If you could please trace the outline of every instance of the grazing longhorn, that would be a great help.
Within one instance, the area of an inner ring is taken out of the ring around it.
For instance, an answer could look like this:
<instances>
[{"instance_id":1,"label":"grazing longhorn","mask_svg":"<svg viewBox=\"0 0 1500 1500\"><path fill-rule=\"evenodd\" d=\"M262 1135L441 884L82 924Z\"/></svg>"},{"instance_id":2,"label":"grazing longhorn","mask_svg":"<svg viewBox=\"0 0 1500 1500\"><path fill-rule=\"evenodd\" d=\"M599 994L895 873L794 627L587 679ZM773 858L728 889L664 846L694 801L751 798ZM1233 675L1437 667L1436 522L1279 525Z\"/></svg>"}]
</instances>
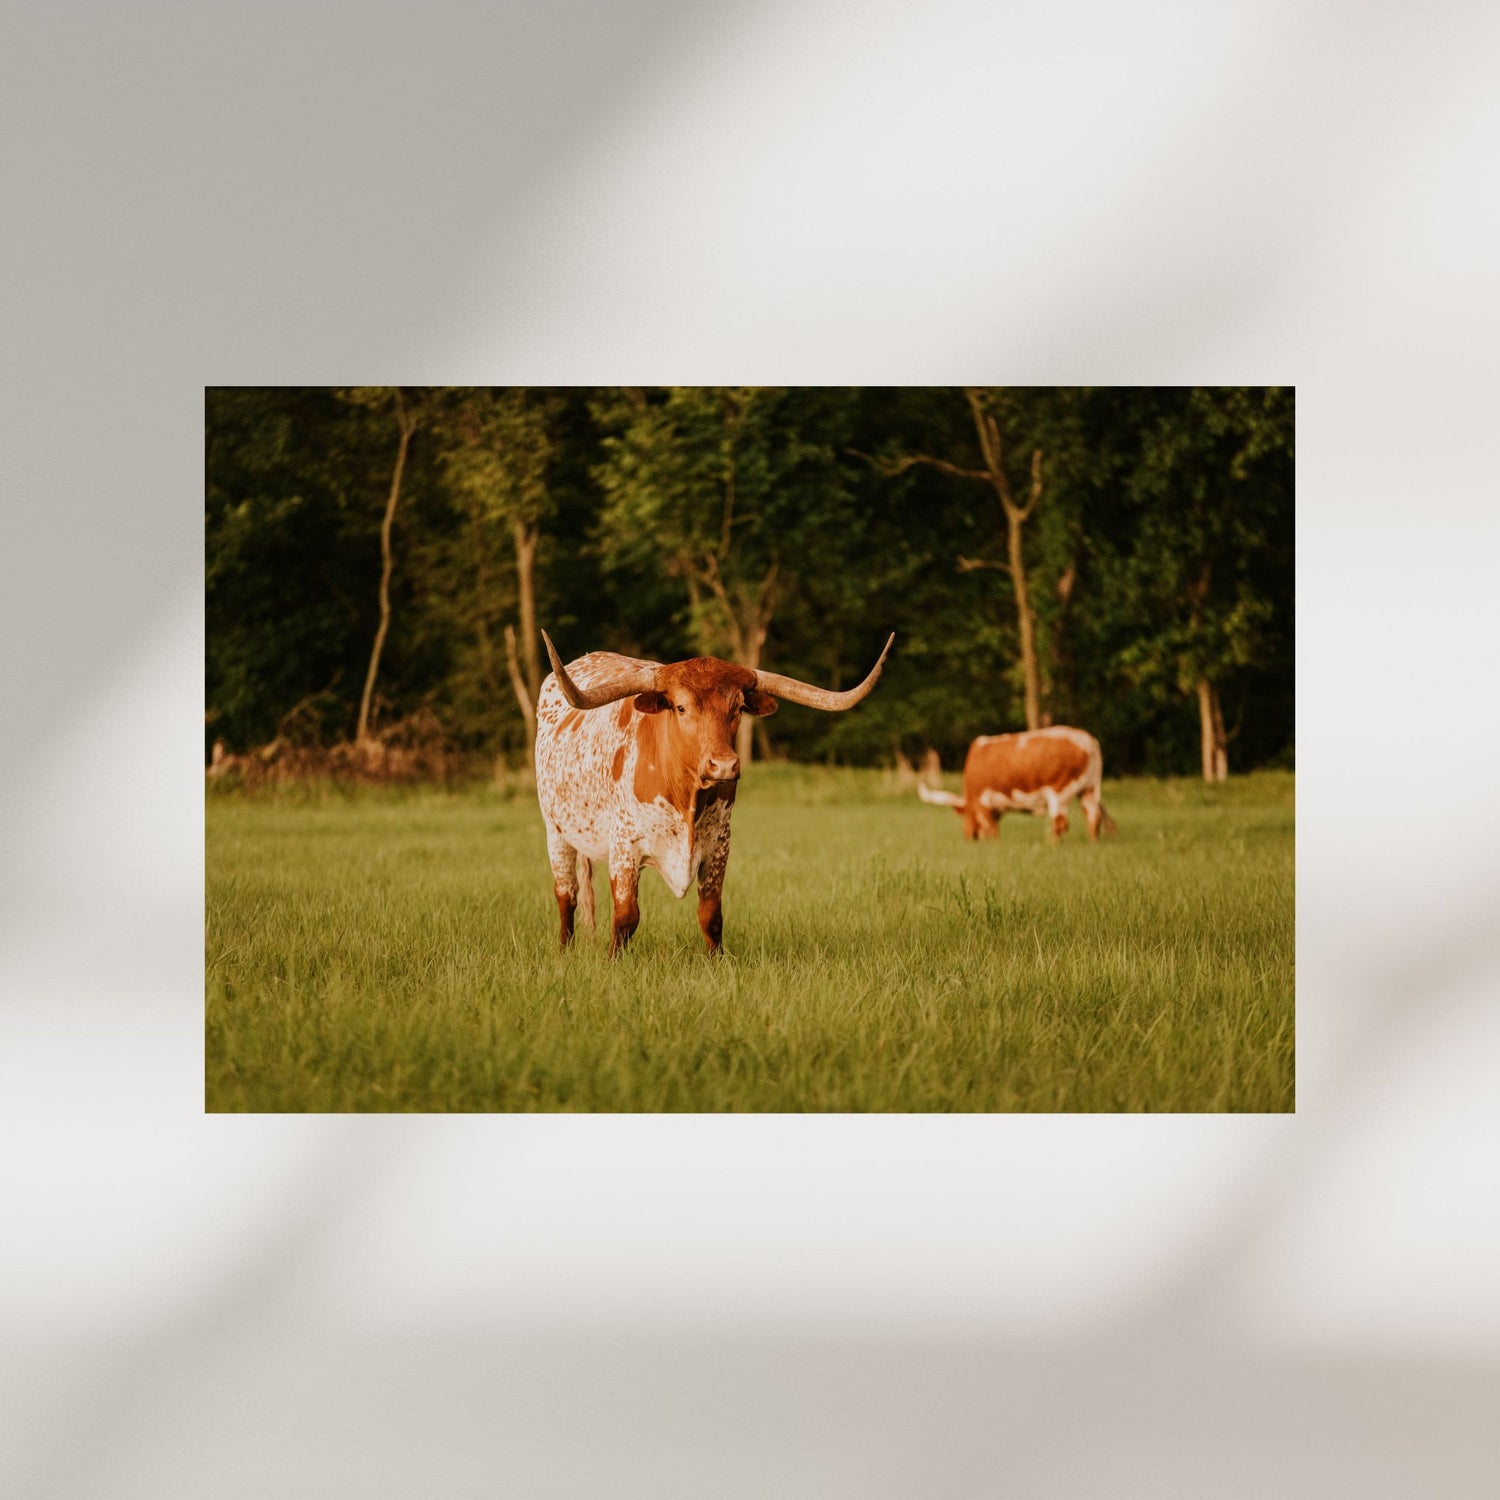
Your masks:
<instances>
[{"instance_id":1,"label":"grazing longhorn","mask_svg":"<svg viewBox=\"0 0 1500 1500\"><path fill-rule=\"evenodd\" d=\"M962 796L919 785L919 795L924 802L953 807L962 819L966 839L998 837L998 821L1005 811L1044 813L1051 818L1051 838L1059 838L1068 830L1068 807L1075 795L1080 798L1085 812L1090 842L1097 841L1101 826L1110 833L1117 827L1101 802L1102 754L1098 741L1085 731L1065 726L1054 726L1025 732L977 737L970 746L964 768L964 792Z\"/></svg>"},{"instance_id":2,"label":"grazing longhorn","mask_svg":"<svg viewBox=\"0 0 1500 1500\"><path fill-rule=\"evenodd\" d=\"M699 886L698 917L710 954L719 952L722 940L721 900L740 763L733 746L741 714L772 715L782 700L825 710L850 710L874 689L895 635L861 685L844 692L829 691L791 678L707 657L664 664L598 651L563 666L551 639L542 632L553 670L542 684L537 703L536 784L546 832L564 948L573 937L575 912L589 929L594 923L593 860L607 859L613 902L611 956L627 945L639 922L637 891L641 866L653 866L679 899L696 877Z\"/></svg>"}]
</instances>

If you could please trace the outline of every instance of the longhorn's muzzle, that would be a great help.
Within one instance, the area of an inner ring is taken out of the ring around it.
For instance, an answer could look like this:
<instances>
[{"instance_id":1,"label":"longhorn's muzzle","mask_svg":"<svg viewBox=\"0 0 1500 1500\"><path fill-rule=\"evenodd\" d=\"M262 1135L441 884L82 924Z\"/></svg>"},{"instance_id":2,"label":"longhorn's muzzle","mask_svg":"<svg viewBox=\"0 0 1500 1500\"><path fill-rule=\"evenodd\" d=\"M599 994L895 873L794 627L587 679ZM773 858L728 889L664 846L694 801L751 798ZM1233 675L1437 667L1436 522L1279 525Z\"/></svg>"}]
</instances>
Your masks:
<instances>
[{"instance_id":1,"label":"longhorn's muzzle","mask_svg":"<svg viewBox=\"0 0 1500 1500\"><path fill-rule=\"evenodd\" d=\"M701 779L706 785L712 785L736 781L740 774L740 762L738 756L732 755L710 757L704 764L700 773Z\"/></svg>"}]
</instances>

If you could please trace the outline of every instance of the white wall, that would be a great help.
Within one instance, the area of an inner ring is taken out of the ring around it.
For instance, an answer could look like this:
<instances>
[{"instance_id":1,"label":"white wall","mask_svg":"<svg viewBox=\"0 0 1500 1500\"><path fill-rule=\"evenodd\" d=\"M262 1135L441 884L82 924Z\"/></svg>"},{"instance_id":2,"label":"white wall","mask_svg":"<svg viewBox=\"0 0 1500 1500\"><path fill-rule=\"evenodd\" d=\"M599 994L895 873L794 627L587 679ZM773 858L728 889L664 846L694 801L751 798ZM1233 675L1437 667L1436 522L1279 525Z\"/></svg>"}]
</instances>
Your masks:
<instances>
[{"instance_id":1,"label":"white wall","mask_svg":"<svg viewBox=\"0 0 1500 1500\"><path fill-rule=\"evenodd\" d=\"M844 4L122 5L13 5L0 20L0 139L9 227L0 241L0 703L0 1490L31 1495L1157 1495L1494 1494L1500 1367L1497 946L1495 492L1500 13L1493 6ZM390 381L1291 382L1299 387L1299 1107L1295 1118L237 1119L202 1115L201 388L207 383Z\"/></svg>"}]
</instances>

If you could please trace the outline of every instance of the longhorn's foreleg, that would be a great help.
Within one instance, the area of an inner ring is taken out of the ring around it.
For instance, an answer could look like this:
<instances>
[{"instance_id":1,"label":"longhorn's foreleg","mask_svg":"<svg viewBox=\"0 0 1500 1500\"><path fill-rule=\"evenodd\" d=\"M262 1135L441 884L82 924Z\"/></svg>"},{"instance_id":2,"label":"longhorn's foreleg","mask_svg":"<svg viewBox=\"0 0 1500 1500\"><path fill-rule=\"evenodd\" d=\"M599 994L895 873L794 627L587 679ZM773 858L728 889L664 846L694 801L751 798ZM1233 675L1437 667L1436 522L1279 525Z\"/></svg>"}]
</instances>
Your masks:
<instances>
[{"instance_id":1,"label":"longhorn's foreleg","mask_svg":"<svg viewBox=\"0 0 1500 1500\"><path fill-rule=\"evenodd\" d=\"M613 904L613 919L609 952L612 957L617 955L627 946L639 923L638 889L640 868L639 859L633 848L618 841L610 848L609 859L610 884Z\"/></svg>"},{"instance_id":2,"label":"longhorn's foreleg","mask_svg":"<svg viewBox=\"0 0 1500 1500\"><path fill-rule=\"evenodd\" d=\"M997 806L985 800L983 793L966 799L962 809L964 836L972 841L999 837L999 822L1003 812L1003 804Z\"/></svg>"},{"instance_id":3,"label":"longhorn's foreleg","mask_svg":"<svg viewBox=\"0 0 1500 1500\"><path fill-rule=\"evenodd\" d=\"M1049 838L1054 842L1061 839L1066 834L1069 825L1068 810L1071 798L1064 799L1050 786L1044 789L1047 813L1050 820L1050 831Z\"/></svg>"},{"instance_id":4,"label":"longhorn's foreleg","mask_svg":"<svg viewBox=\"0 0 1500 1500\"><path fill-rule=\"evenodd\" d=\"M547 845L559 915L560 931L560 946L565 948L571 943L574 933L574 919L579 887L577 866L578 862L577 851L564 838L560 830L548 820L546 824Z\"/></svg>"},{"instance_id":5,"label":"longhorn's foreleg","mask_svg":"<svg viewBox=\"0 0 1500 1500\"><path fill-rule=\"evenodd\" d=\"M698 920L710 955L718 954L722 948L722 891L730 845L729 831L727 825L711 846L705 850L698 874Z\"/></svg>"}]
</instances>

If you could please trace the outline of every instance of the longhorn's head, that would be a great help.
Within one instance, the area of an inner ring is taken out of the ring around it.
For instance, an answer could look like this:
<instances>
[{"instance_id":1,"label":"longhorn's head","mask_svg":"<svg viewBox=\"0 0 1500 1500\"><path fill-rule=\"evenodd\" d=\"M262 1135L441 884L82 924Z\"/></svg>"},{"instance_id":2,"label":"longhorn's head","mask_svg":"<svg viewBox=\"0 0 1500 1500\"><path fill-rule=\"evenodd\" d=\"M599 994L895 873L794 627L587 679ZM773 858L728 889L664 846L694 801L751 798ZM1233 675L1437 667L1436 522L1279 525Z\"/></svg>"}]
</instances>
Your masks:
<instances>
[{"instance_id":1,"label":"longhorn's head","mask_svg":"<svg viewBox=\"0 0 1500 1500\"><path fill-rule=\"evenodd\" d=\"M550 638L541 632L558 685L573 708L590 711L630 697L637 712L662 716L662 737L671 748L670 760L702 790L737 780L741 769L734 742L742 714L765 716L776 712L779 699L829 711L851 709L874 689L894 638L893 633L873 668L861 684L844 692L831 691L778 674L754 670L715 658L696 658L669 664L648 664L606 653L595 653L588 689L581 688L570 678Z\"/></svg>"},{"instance_id":2,"label":"longhorn's head","mask_svg":"<svg viewBox=\"0 0 1500 1500\"><path fill-rule=\"evenodd\" d=\"M959 817L963 825L964 837L972 841L998 837L998 826L983 792L979 797L977 807L970 805L964 797L919 782L918 789L919 799L929 804L951 807Z\"/></svg>"}]
</instances>

